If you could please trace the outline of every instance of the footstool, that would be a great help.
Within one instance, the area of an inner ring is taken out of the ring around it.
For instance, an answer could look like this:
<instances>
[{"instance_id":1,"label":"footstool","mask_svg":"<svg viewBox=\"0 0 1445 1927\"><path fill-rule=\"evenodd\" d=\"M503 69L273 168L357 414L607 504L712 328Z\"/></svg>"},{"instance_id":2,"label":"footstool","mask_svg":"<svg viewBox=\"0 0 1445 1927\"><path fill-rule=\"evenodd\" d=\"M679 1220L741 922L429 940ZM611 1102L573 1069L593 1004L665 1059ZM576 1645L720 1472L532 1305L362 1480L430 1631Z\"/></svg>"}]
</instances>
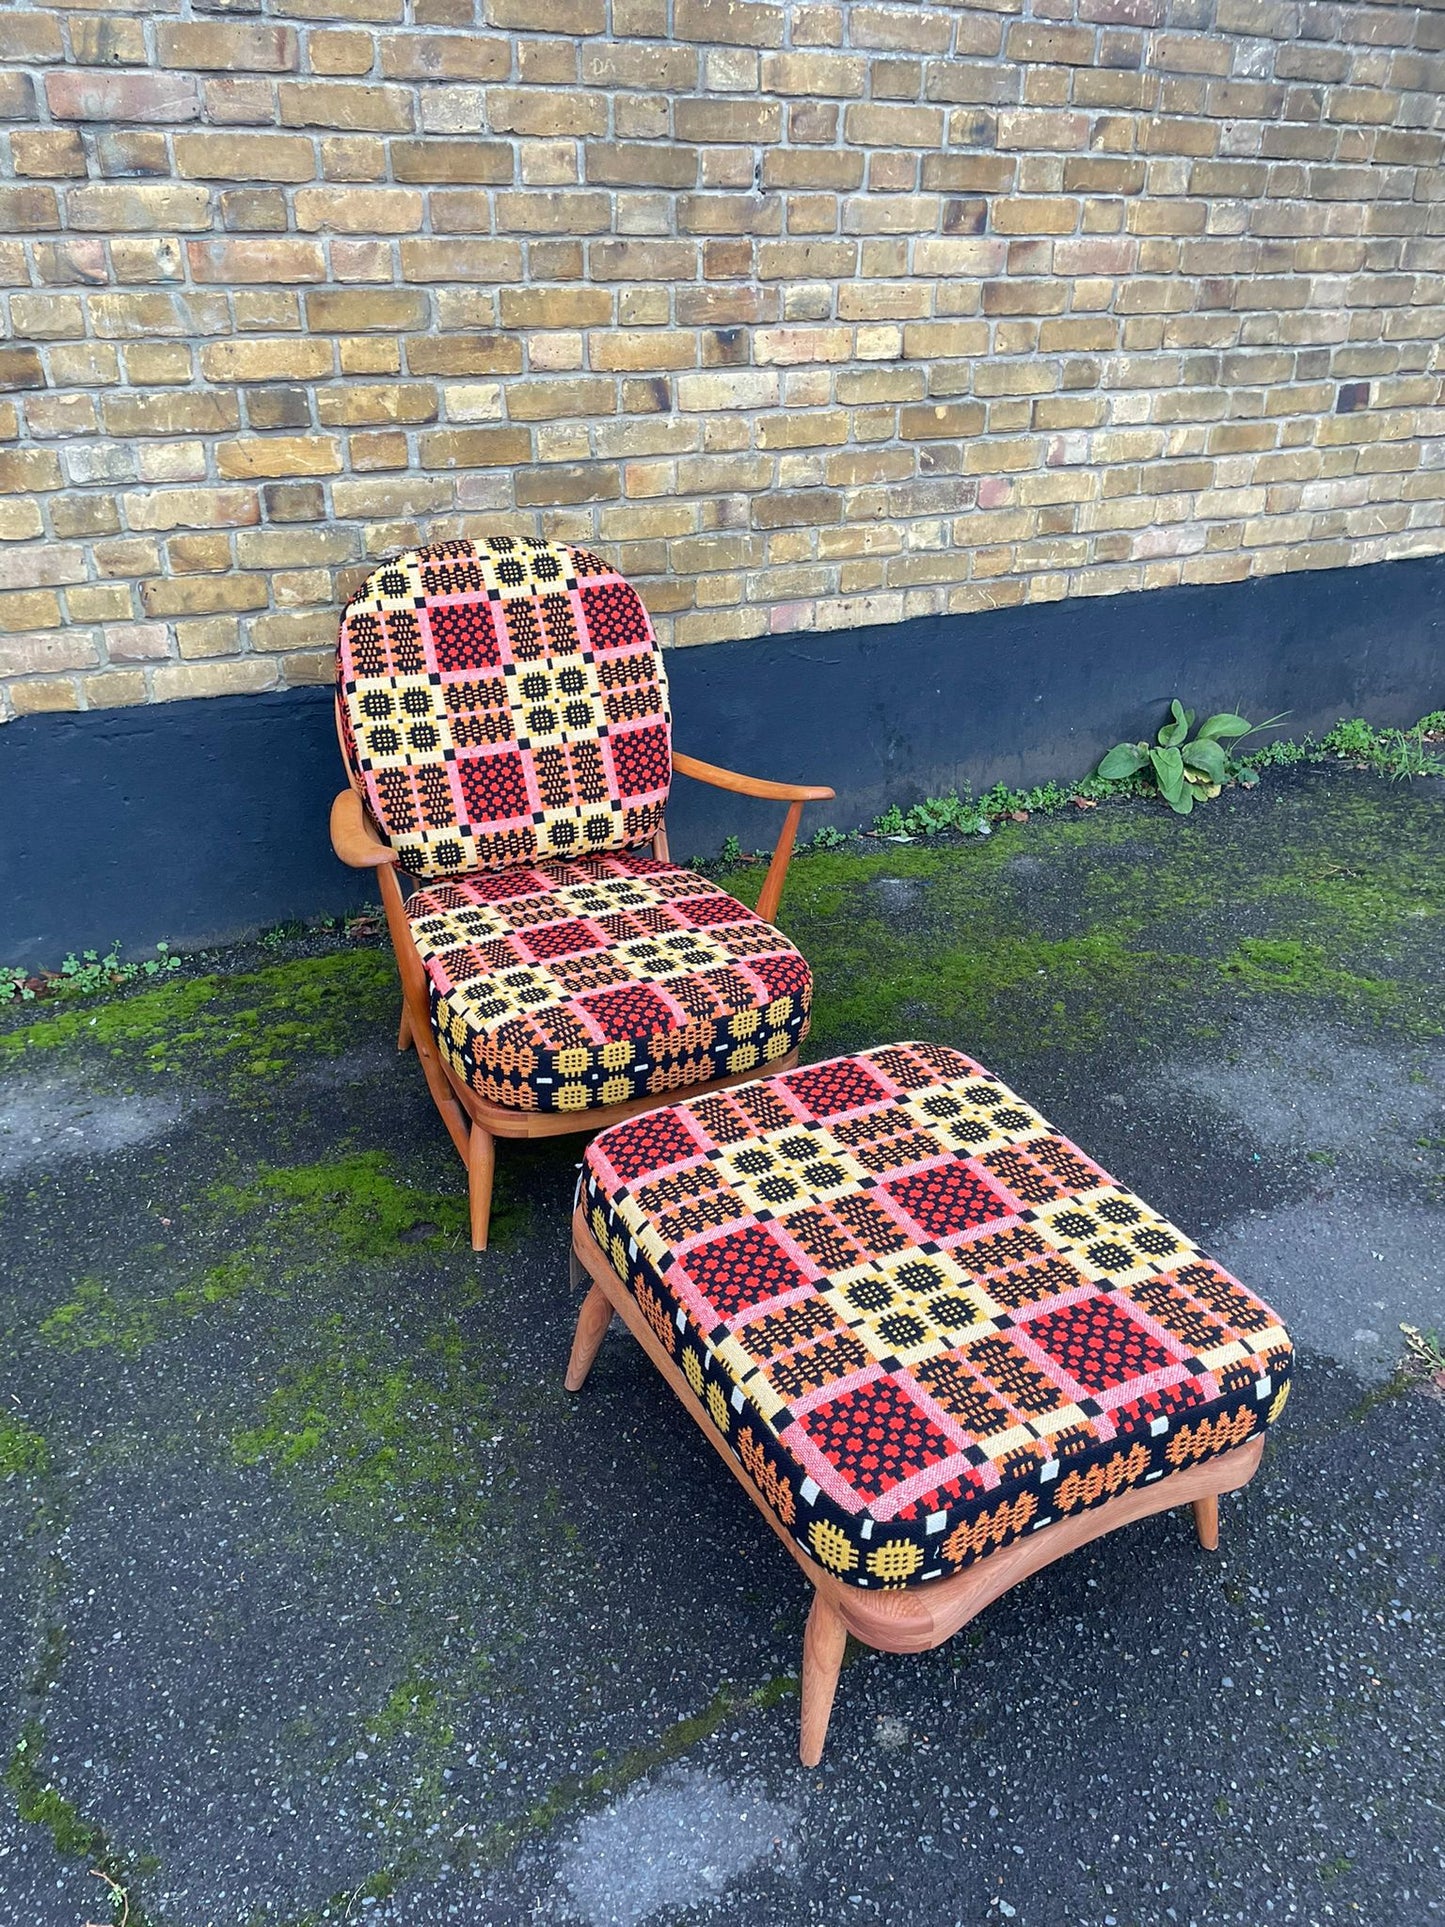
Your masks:
<instances>
[{"instance_id":1,"label":"footstool","mask_svg":"<svg viewBox=\"0 0 1445 1927\"><path fill-rule=\"evenodd\" d=\"M580 1390L615 1311L621 1316L816 1588L803 1646L801 1760L820 1760L847 1634L890 1653L930 1650L1026 1575L1125 1522L1189 1503L1202 1545L1217 1546L1217 1496L1247 1483L1288 1394L1292 1348L1276 1314L979 1065L951 1049L908 1042L750 1082L631 1118L599 1134L586 1153L573 1223L575 1281L590 1277L566 1374L568 1390Z\"/></svg>"}]
</instances>

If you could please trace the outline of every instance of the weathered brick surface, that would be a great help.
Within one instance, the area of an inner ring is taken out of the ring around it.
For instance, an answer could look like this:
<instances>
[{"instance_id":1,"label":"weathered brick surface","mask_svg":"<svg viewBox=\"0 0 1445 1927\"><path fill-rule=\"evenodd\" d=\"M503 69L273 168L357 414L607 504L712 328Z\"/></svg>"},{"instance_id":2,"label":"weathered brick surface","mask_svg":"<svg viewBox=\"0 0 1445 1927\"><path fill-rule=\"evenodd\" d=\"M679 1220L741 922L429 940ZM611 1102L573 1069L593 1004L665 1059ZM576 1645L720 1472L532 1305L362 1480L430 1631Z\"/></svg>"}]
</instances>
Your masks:
<instances>
[{"instance_id":1,"label":"weathered brick surface","mask_svg":"<svg viewBox=\"0 0 1445 1927\"><path fill-rule=\"evenodd\" d=\"M324 680L337 603L377 556L409 542L488 530L543 533L599 545L642 585L664 638L682 644L1352 563L1445 549L1445 31L1439 6L1359 0L670 0L78 0L59 9L18 0L0 24L0 717L263 690Z\"/></svg>"}]
</instances>

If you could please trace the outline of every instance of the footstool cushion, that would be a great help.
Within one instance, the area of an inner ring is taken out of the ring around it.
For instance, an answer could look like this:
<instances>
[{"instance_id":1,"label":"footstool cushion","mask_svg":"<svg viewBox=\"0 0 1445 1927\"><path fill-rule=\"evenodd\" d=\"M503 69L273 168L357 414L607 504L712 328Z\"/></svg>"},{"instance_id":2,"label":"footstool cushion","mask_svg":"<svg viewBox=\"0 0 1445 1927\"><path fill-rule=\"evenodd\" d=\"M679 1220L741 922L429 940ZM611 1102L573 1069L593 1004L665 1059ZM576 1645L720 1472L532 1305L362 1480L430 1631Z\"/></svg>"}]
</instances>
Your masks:
<instances>
[{"instance_id":1,"label":"footstool cushion","mask_svg":"<svg viewBox=\"0 0 1445 1927\"><path fill-rule=\"evenodd\" d=\"M783 1530L816 1563L849 1587L898 1588L953 1574L1013 1540L1247 1443L1278 1416L1289 1391L1291 1343L1273 1311L978 1064L953 1050L909 1042L819 1064L646 1113L604 1131L586 1151L579 1201L593 1237Z\"/></svg>"}]
</instances>

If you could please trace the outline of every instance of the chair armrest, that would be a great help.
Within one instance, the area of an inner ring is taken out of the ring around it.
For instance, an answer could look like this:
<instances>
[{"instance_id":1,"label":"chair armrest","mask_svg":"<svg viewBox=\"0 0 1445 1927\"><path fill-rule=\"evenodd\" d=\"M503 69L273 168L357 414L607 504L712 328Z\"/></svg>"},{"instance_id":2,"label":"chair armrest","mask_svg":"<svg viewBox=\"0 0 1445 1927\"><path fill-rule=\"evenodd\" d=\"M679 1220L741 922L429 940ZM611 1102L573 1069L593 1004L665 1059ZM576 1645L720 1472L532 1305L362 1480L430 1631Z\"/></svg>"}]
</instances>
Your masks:
<instances>
[{"instance_id":1,"label":"chair armrest","mask_svg":"<svg viewBox=\"0 0 1445 1927\"><path fill-rule=\"evenodd\" d=\"M676 772L726 791L759 798L786 802L789 806L758 901L757 912L767 922L772 922L777 915L804 803L831 800L835 794L831 787L788 784L741 775L675 752L672 759Z\"/></svg>"},{"instance_id":2,"label":"chair armrest","mask_svg":"<svg viewBox=\"0 0 1445 1927\"><path fill-rule=\"evenodd\" d=\"M742 775L675 752L672 758L674 768L678 773L723 790L765 799L791 802L830 801L836 793L831 787L788 784Z\"/></svg>"},{"instance_id":3,"label":"chair armrest","mask_svg":"<svg viewBox=\"0 0 1445 1927\"><path fill-rule=\"evenodd\" d=\"M330 832L333 849L340 860L352 868L375 869L397 864L397 852L380 839L366 811L361 798L350 788L336 796L330 815Z\"/></svg>"}]
</instances>

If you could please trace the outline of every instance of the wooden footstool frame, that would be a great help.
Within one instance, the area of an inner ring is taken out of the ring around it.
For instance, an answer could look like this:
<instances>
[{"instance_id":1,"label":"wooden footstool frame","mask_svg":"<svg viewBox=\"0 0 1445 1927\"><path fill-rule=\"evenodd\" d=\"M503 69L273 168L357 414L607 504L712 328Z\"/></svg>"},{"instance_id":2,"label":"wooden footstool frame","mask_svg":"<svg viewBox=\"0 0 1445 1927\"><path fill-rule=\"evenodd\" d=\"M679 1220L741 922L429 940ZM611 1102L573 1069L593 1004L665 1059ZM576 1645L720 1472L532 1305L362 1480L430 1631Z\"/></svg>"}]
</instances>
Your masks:
<instances>
[{"instance_id":1,"label":"wooden footstool frame","mask_svg":"<svg viewBox=\"0 0 1445 1927\"><path fill-rule=\"evenodd\" d=\"M679 1369L657 1339L637 1303L597 1243L580 1208L573 1215L572 1280L576 1286L587 1276L592 1284L581 1305L565 1378L568 1392L581 1390L616 1312L648 1355L816 1590L804 1635L801 1686L800 1760L805 1767L819 1764L848 1635L878 1650L893 1653L924 1652L942 1644L993 1601L1028 1576L1083 1545L1133 1521L1189 1504L1200 1545L1210 1551L1218 1548L1218 1497L1245 1486L1259 1467L1265 1441L1262 1433L1247 1443L1015 1540L956 1574L896 1590L866 1590L844 1584L810 1558L787 1533L740 1462L729 1452Z\"/></svg>"}]
</instances>

